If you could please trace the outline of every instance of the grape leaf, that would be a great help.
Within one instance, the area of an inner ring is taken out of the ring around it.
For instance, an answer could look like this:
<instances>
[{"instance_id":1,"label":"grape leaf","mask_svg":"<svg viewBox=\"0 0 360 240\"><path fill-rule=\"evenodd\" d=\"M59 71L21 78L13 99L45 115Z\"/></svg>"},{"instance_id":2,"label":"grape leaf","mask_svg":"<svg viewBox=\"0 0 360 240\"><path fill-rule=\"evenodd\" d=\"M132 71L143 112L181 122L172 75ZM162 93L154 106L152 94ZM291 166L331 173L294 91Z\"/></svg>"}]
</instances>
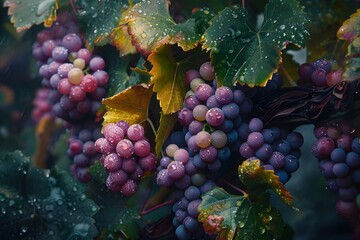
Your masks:
<instances>
[{"instance_id":1,"label":"grape leaf","mask_svg":"<svg viewBox=\"0 0 360 240\"><path fill-rule=\"evenodd\" d=\"M303 25L307 22L307 17L299 5L298 1L294 0L282 1L284 0L270 0L265 8L264 21L259 30L253 30L247 19L247 11L241 8L237 5L227 8L219 13L219 15L213 18L210 23L210 27L206 31L203 36L203 48L211 51L211 62L215 69L217 79L221 84L230 86L237 82L245 83L251 86L258 85L265 85L282 61L281 56L281 52L290 42L301 47L305 45L305 41L309 34Z\"/></svg>"},{"instance_id":2,"label":"grape leaf","mask_svg":"<svg viewBox=\"0 0 360 240\"><path fill-rule=\"evenodd\" d=\"M200 9L189 18L189 19L182 23L176 24L169 13L169 8L170 0L146 0L135 5L129 12L129 13L125 19L128 24L128 30L138 51L149 53L156 49L159 46L165 44L177 44L185 51L189 50L197 46L202 34L208 26L208 22L212 16L208 10L204 9Z\"/></svg>"},{"instance_id":3,"label":"grape leaf","mask_svg":"<svg viewBox=\"0 0 360 240\"><path fill-rule=\"evenodd\" d=\"M104 104L107 111L104 116L103 126L109 123L114 123L123 120L127 121L130 124L139 123L146 120L147 118L148 109L152 94L153 93L152 88L146 85L135 85L111 97L104 99L102 103Z\"/></svg>"},{"instance_id":4,"label":"grape leaf","mask_svg":"<svg viewBox=\"0 0 360 240\"><path fill-rule=\"evenodd\" d=\"M52 22L56 20L56 11L58 8L58 0L6 0L4 3L4 7L8 7L8 15L11 15L11 22L13 22L15 27L17 31L21 31L29 28L35 24L40 24L44 22L44 25L48 27L51 26Z\"/></svg>"},{"instance_id":5,"label":"grape leaf","mask_svg":"<svg viewBox=\"0 0 360 240\"><path fill-rule=\"evenodd\" d=\"M30 159L26 157L19 151L0 155L0 207L1 211L0 220L0 230L2 238L7 239L52 239L56 237L63 239L93 239L97 233L92 216L97 212L98 208L96 204L85 196L83 187L75 182L72 177L64 172L59 173L55 171L51 171L49 175L45 175L45 172L37 168L29 168Z\"/></svg>"},{"instance_id":6,"label":"grape leaf","mask_svg":"<svg viewBox=\"0 0 360 240\"><path fill-rule=\"evenodd\" d=\"M196 48L187 52L183 52L180 48L169 45L163 45L154 51L148 58L153 67L150 71L151 76L152 74L151 82L154 86L154 90L157 94L157 98L160 102L160 105L164 114L168 114L176 112L182 107L183 101L186 91L185 81L184 80L185 72L190 69L197 69L206 59L206 55L198 48Z\"/></svg>"},{"instance_id":7,"label":"grape leaf","mask_svg":"<svg viewBox=\"0 0 360 240\"><path fill-rule=\"evenodd\" d=\"M156 145L155 150L157 157L160 154L164 143L170 134L172 132L176 122L177 122L177 114L175 113L171 114L166 114L168 115L161 114L160 119L160 124L158 130L157 128L156 139L155 138Z\"/></svg>"},{"instance_id":8,"label":"grape leaf","mask_svg":"<svg viewBox=\"0 0 360 240\"><path fill-rule=\"evenodd\" d=\"M127 2L126 0L120 0L116 1L108 0L82 0L76 2L76 6L79 18L85 32L85 36L88 44L92 47L94 44L97 45L105 41L110 41L110 35L113 29L117 27L119 20L120 20L121 12L125 10L124 6L126 6Z\"/></svg>"},{"instance_id":9,"label":"grape leaf","mask_svg":"<svg viewBox=\"0 0 360 240\"><path fill-rule=\"evenodd\" d=\"M231 195L221 188L215 188L202 196L202 201L199 207L200 214L199 215L198 220L203 223L205 231L210 234L218 234L217 239L257 239L262 240L273 239L282 237L286 226L281 217L280 213L274 208L270 207L269 196L266 192L263 192L262 196L253 202L246 196Z\"/></svg>"},{"instance_id":10,"label":"grape leaf","mask_svg":"<svg viewBox=\"0 0 360 240\"><path fill-rule=\"evenodd\" d=\"M238 169L239 177L246 187L247 191L250 196L254 196L261 195L265 190L269 189L273 190L287 205L292 205L292 197L288 191L280 181L278 176L274 174L274 171L270 170L265 170L260 164L260 160L256 159L252 159L250 160L246 160L240 165Z\"/></svg>"},{"instance_id":11,"label":"grape leaf","mask_svg":"<svg viewBox=\"0 0 360 240\"><path fill-rule=\"evenodd\" d=\"M137 53L136 52L136 48L132 45L131 38L131 37L128 32L127 26L122 23L125 22L125 15L126 17L131 8L129 8L121 13L121 18L117 27L113 29L113 30L110 37L111 39L111 44L117 48L120 52L122 56L129 54Z\"/></svg>"},{"instance_id":12,"label":"grape leaf","mask_svg":"<svg viewBox=\"0 0 360 240\"><path fill-rule=\"evenodd\" d=\"M356 13L352 14L350 17L350 18L343 22L342 26L338 29L337 36L339 39L349 41L351 42L352 41L360 35L360 9L357 9Z\"/></svg>"},{"instance_id":13,"label":"grape leaf","mask_svg":"<svg viewBox=\"0 0 360 240\"><path fill-rule=\"evenodd\" d=\"M97 159L94 164L89 167L89 173L94 181L98 182L101 184L105 185L106 183L107 173L104 168L102 164Z\"/></svg>"},{"instance_id":14,"label":"grape leaf","mask_svg":"<svg viewBox=\"0 0 360 240\"><path fill-rule=\"evenodd\" d=\"M157 98L160 102L160 105L164 114L168 114L173 113L179 110L183 104L183 100L185 95L186 89L184 78L184 73L185 72L181 71L179 63L176 61L172 55L171 49L169 45L164 45L151 54L148 59L152 63L153 67L150 72L151 75L153 75L151 82L154 86L154 91L157 92Z\"/></svg>"}]
</instances>

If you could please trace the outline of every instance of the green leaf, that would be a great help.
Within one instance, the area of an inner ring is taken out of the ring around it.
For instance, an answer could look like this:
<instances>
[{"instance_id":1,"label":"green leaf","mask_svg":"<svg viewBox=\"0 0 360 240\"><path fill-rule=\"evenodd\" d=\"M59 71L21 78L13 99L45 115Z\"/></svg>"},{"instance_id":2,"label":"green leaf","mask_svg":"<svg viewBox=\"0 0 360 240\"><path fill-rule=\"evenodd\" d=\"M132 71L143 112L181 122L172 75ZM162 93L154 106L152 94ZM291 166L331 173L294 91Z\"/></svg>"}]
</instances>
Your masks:
<instances>
[{"instance_id":1,"label":"green leaf","mask_svg":"<svg viewBox=\"0 0 360 240\"><path fill-rule=\"evenodd\" d=\"M93 239L97 234L92 217L98 209L95 203L87 198L84 193L82 186L75 182L73 178L64 172L60 173L52 171L47 176L45 172L37 168L29 169L30 160L17 150L16 152L8 153L0 155L0 207L1 211L0 220L0 230L2 238L7 239L52 239L55 237L63 239Z\"/></svg>"},{"instance_id":2,"label":"green leaf","mask_svg":"<svg viewBox=\"0 0 360 240\"><path fill-rule=\"evenodd\" d=\"M265 192L256 202L252 202L247 196L243 196L231 195L221 188L215 188L202 196L202 201L199 207L200 214L198 220L203 223L205 231L210 234L218 234L217 239L256 239L260 240L275 239L281 238L284 232L286 226L282 219L280 214L276 209L271 207L269 201L269 195Z\"/></svg>"},{"instance_id":3,"label":"green leaf","mask_svg":"<svg viewBox=\"0 0 360 240\"><path fill-rule=\"evenodd\" d=\"M105 185L106 181L106 179L108 175L103 166L100 162L100 161L96 160L94 164L89 167L89 172L93 180L100 183Z\"/></svg>"},{"instance_id":4,"label":"green leaf","mask_svg":"<svg viewBox=\"0 0 360 240\"><path fill-rule=\"evenodd\" d=\"M135 5L129 12L129 13L125 19L128 24L128 30L138 50L148 53L151 52L161 45L168 44L177 44L185 51L189 50L197 46L202 34L208 26L208 22L212 16L208 10L204 9L200 9L186 21L182 23L176 24L170 15L169 10L170 0L146 0L148 1L143 1Z\"/></svg>"},{"instance_id":5,"label":"green leaf","mask_svg":"<svg viewBox=\"0 0 360 240\"><path fill-rule=\"evenodd\" d=\"M8 15L11 15L11 22L13 22L15 27L17 31L21 31L29 28L35 24L40 24L44 22L45 26L51 26L52 22L56 20L56 11L58 7L57 0L8 0L4 2L4 7L8 7Z\"/></svg>"},{"instance_id":6,"label":"green leaf","mask_svg":"<svg viewBox=\"0 0 360 240\"><path fill-rule=\"evenodd\" d=\"M158 130L157 128L156 138L155 140L156 144L155 151L157 156L161 155L160 154L164 143L172 131L177 121L177 114L175 113L171 114L166 114L168 115L161 114L160 119L160 124Z\"/></svg>"},{"instance_id":7,"label":"green leaf","mask_svg":"<svg viewBox=\"0 0 360 240\"><path fill-rule=\"evenodd\" d=\"M145 121L148 117L148 111L149 105L153 91L152 92L152 87L145 85L135 85L111 97L105 99L103 102L107 111L104 116L103 126L109 123L114 123L123 120L127 121L130 124L139 123Z\"/></svg>"},{"instance_id":8,"label":"green leaf","mask_svg":"<svg viewBox=\"0 0 360 240\"><path fill-rule=\"evenodd\" d=\"M116 28L120 19L122 11L127 9L123 7L126 6L127 2L126 0L120 0L116 1L108 0L104 0L100 1L96 0L82 0L78 2L77 1L76 5L78 9L78 16L85 32L85 36L87 40L87 42L90 46L97 45L104 42L110 42L110 35L114 28Z\"/></svg>"},{"instance_id":9,"label":"green leaf","mask_svg":"<svg viewBox=\"0 0 360 240\"><path fill-rule=\"evenodd\" d=\"M154 86L154 90L157 94L157 98L160 102L160 105L164 114L170 114L179 110L182 106L184 97L187 90L185 84L184 78L186 70L200 68L199 62L205 61L204 52L199 51L199 48L194 49L185 53L180 49L181 52L176 52L179 48L173 49L173 47L169 45L163 45L154 51L148 58L153 67L149 73L152 75L151 82Z\"/></svg>"},{"instance_id":10,"label":"green leaf","mask_svg":"<svg viewBox=\"0 0 360 240\"><path fill-rule=\"evenodd\" d=\"M304 46L306 39L309 35L304 26L307 21L306 16L296 0L270 0L265 8L264 21L259 30L253 29L247 19L247 11L236 5L220 12L219 15L212 19L209 27L206 31L203 36L204 43L203 48L211 51L211 62L215 69L218 81L223 85L232 85L237 82L245 83L251 86L258 85L265 85L282 61L281 56L281 50L285 49L290 42L299 46Z\"/></svg>"},{"instance_id":11,"label":"green leaf","mask_svg":"<svg viewBox=\"0 0 360 240\"><path fill-rule=\"evenodd\" d=\"M288 205L292 205L292 197L288 191L280 181L278 176L274 174L274 171L270 170L265 170L265 168L260 165L260 160L256 159L246 160L239 166L238 171L240 180L244 183L246 189L250 197L251 198L255 198L260 195L264 192L269 189L273 191Z\"/></svg>"}]
</instances>

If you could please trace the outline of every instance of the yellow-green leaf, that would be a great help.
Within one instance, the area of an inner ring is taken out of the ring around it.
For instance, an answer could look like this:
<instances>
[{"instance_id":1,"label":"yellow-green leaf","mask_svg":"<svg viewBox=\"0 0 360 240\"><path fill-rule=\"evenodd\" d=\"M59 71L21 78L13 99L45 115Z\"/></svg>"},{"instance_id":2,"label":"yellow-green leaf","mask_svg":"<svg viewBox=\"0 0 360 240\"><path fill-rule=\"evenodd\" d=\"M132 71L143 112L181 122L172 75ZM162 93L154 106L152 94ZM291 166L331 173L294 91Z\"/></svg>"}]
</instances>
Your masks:
<instances>
[{"instance_id":1,"label":"yellow-green leaf","mask_svg":"<svg viewBox=\"0 0 360 240\"><path fill-rule=\"evenodd\" d=\"M292 205L292 200L294 200L286 188L285 190L284 184L279 181L279 176L275 175L273 170L265 170L265 168L260 165L260 160L256 159L252 159L250 160L246 160L239 166L238 171L240 180L244 183L246 189L250 197L255 197L262 194L269 189L273 190L287 205Z\"/></svg>"},{"instance_id":2,"label":"yellow-green leaf","mask_svg":"<svg viewBox=\"0 0 360 240\"><path fill-rule=\"evenodd\" d=\"M109 123L114 123L123 120L127 121L130 124L139 123L146 120L148 116L148 110L151 97L153 92L151 87L144 85L135 85L111 97L105 99L103 102L107 111L104 116L103 126Z\"/></svg>"},{"instance_id":3,"label":"yellow-green leaf","mask_svg":"<svg viewBox=\"0 0 360 240\"><path fill-rule=\"evenodd\" d=\"M146 53L149 53L161 45L166 44L177 44L185 51L195 48L197 46L202 34L208 26L208 22L213 15L208 10L200 9L184 22L177 24L170 15L169 10L170 0L146 0L135 5L129 12L126 18L129 32L137 49Z\"/></svg>"},{"instance_id":4,"label":"yellow-green leaf","mask_svg":"<svg viewBox=\"0 0 360 240\"><path fill-rule=\"evenodd\" d=\"M359 9L355 12L357 13L352 14L349 19L346 20L340 28L337 33L337 37L342 40L344 40L351 41L360 36L360 9Z\"/></svg>"},{"instance_id":5,"label":"yellow-green leaf","mask_svg":"<svg viewBox=\"0 0 360 240\"><path fill-rule=\"evenodd\" d=\"M164 114L168 114L173 113L177 111L182 107L184 96L186 92L186 88L184 78L184 73L181 69L181 64L175 60L172 54L170 45L165 45L160 47L154 52L150 55L148 59L151 63L153 67L149 73L153 76L151 82L154 86L154 90L157 94L157 98L160 102L160 105Z\"/></svg>"},{"instance_id":6,"label":"yellow-green leaf","mask_svg":"<svg viewBox=\"0 0 360 240\"><path fill-rule=\"evenodd\" d=\"M177 123L177 114L175 113L171 114L166 114L168 115L161 114L160 119L160 124L156 134L156 140L155 138L156 144L155 151L157 156L159 156L160 153L163 145L165 141L173 130L173 126L174 128L176 121Z\"/></svg>"}]
</instances>

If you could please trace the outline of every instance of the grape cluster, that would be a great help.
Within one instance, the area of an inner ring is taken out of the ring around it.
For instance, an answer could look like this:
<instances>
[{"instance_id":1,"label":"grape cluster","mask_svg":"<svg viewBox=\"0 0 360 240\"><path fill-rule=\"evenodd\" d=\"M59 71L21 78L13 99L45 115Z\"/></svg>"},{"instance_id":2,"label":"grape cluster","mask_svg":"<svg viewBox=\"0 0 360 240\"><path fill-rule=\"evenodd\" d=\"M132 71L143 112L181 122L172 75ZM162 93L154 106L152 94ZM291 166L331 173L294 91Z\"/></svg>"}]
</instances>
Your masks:
<instances>
[{"instance_id":1,"label":"grape cluster","mask_svg":"<svg viewBox=\"0 0 360 240\"><path fill-rule=\"evenodd\" d=\"M67 21L56 24L51 28L43 31L38 34L37 42L33 47L33 54L40 64L39 73L42 78L42 87L50 89L48 100L52 105L52 112L58 117L72 123L79 122L87 118L94 118L101 104L102 99L106 93L105 87L109 78L108 74L104 71L105 63L102 57L92 55L87 49L83 47L83 42L77 31L72 26L77 24L64 25Z\"/></svg>"},{"instance_id":2,"label":"grape cluster","mask_svg":"<svg viewBox=\"0 0 360 240\"><path fill-rule=\"evenodd\" d=\"M186 94L182 109L178 113L178 121L183 128L183 131L174 132L165 145L165 155L160 161L160 166L158 167L157 180L158 185L165 187L175 187L183 196L176 202L173 209L174 215L173 223L176 228L176 234L179 239L189 239L193 236L199 236L198 223L193 212L185 207L175 207L184 203L201 204L200 196L212 188L202 186L208 186L210 181L212 186L216 185L211 179L215 179L219 175L221 170L231 157L235 159L241 156L246 159L256 157L260 159L265 168L275 170L283 183L287 182L293 172L299 167L300 147L303 142L302 135L296 132L287 132L279 128L263 129L263 122L257 118L249 118L253 107L253 103L250 97L256 99L280 87L282 83L280 75L274 74L273 80L270 81L266 88L248 88L241 86L231 88L224 86L218 87L215 80L215 76L210 63L206 62L198 70L189 70L185 75L185 83L190 89ZM266 137L264 142L263 131Z\"/></svg>"},{"instance_id":3,"label":"grape cluster","mask_svg":"<svg viewBox=\"0 0 360 240\"><path fill-rule=\"evenodd\" d=\"M95 140L101 137L101 124L90 121L81 125L72 125L70 129L70 136L67 142L68 146L67 155L73 162L70 169L73 174L78 181L83 182L89 182L91 179L88 169L94 162L100 158L100 154L96 151L95 146Z\"/></svg>"},{"instance_id":4,"label":"grape cluster","mask_svg":"<svg viewBox=\"0 0 360 240\"><path fill-rule=\"evenodd\" d=\"M327 189L337 193L338 195L338 201L336 207L337 213L346 219L355 220L359 215L359 208L356 203L356 199L360 191L360 141L358 137L355 137L355 131L350 125L344 122L321 124L315 127L314 134L318 141L313 146L312 153L319 161L320 170L327 180Z\"/></svg>"},{"instance_id":5,"label":"grape cluster","mask_svg":"<svg viewBox=\"0 0 360 240\"><path fill-rule=\"evenodd\" d=\"M300 65L298 69L299 78L298 83L300 86L304 86L327 87L331 87L337 84L343 80L342 75L342 69L332 70L332 64L328 60L324 59L320 59L310 63L305 63Z\"/></svg>"},{"instance_id":6,"label":"grape cluster","mask_svg":"<svg viewBox=\"0 0 360 240\"><path fill-rule=\"evenodd\" d=\"M51 105L47 100L50 90L49 89L41 88L36 91L35 100L34 98L33 102L34 107L32 113L32 118L35 122L39 122L42 117L46 115L52 115L51 110L52 106Z\"/></svg>"},{"instance_id":7,"label":"grape cluster","mask_svg":"<svg viewBox=\"0 0 360 240\"><path fill-rule=\"evenodd\" d=\"M299 167L299 160L301 153L300 148L303 143L303 136L298 132L294 131L290 132L285 129L281 129L277 127L263 128L263 124L261 120L257 118L252 118L248 124L243 124L239 132L240 136L246 140L240 147L240 155L246 159L255 157L255 158L259 159L264 168L268 170L274 170L274 173L279 176L280 181L285 184L290 178L292 173L296 171Z\"/></svg>"},{"instance_id":8,"label":"grape cluster","mask_svg":"<svg viewBox=\"0 0 360 240\"><path fill-rule=\"evenodd\" d=\"M106 171L109 173L106 182L107 187L112 191L119 192L127 196L134 194L137 188L137 184L146 172L152 172L156 169L157 161L156 156L151 151L151 145L144 135L144 128L138 124L129 125L126 121L120 121L116 123L111 123L104 126L103 131L104 137L98 138L95 143L95 147L96 151L102 154L100 160Z\"/></svg>"}]
</instances>

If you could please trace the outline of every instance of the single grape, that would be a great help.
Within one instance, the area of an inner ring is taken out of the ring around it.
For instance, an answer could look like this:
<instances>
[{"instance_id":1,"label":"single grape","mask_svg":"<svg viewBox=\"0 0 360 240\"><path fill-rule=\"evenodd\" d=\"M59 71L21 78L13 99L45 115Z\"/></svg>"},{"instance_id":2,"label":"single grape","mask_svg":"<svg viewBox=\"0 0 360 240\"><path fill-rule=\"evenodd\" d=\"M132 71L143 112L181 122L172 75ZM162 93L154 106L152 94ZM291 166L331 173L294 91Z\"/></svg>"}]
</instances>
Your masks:
<instances>
[{"instance_id":1,"label":"single grape","mask_svg":"<svg viewBox=\"0 0 360 240\"><path fill-rule=\"evenodd\" d=\"M207 62L203 63L200 67L200 71L199 69L200 75L203 79L207 81L211 81L214 80L215 76L215 74L212 67L210 62Z\"/></svg>"}]
</instances>

